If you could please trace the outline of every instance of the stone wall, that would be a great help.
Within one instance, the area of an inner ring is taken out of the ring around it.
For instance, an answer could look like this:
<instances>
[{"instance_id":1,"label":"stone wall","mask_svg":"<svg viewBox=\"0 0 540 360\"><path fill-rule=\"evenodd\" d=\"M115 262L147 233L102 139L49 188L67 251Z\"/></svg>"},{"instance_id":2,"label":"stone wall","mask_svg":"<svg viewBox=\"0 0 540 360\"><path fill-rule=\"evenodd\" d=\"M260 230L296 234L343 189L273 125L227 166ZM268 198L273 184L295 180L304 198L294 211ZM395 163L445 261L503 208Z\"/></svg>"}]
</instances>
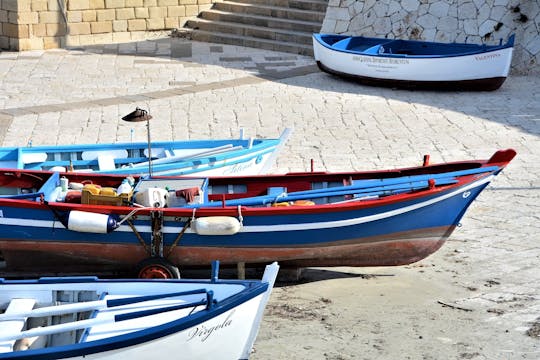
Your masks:
<instances>
[{"instance_id":1,"label":"stone wall","mask_svg":"<svg viewBox=\"0 0 540 360\"><path fill-rule=\"evenodd\" d=\"M149 34L182 27L188 19L196 16L203 10L210 8L213 0L0 0L0 48L15 50L48 49L69 46L125 42L147 38Z\"/></svg>"},{"instance_id":2,"label":"stone wall","mask_svg":"<svg viewBox=\"0 0 540 360\"><path fill-rule=\"evenodd\" d=\"M481 43L496 44L501 38L505 41L511 33L517 35L512 63L512 73L523 74L540 74L540 7L539 0L339 0L330 0L321 33L330 33L408 39L417 39L431 41Z\"/></svg>"}]
</instances>

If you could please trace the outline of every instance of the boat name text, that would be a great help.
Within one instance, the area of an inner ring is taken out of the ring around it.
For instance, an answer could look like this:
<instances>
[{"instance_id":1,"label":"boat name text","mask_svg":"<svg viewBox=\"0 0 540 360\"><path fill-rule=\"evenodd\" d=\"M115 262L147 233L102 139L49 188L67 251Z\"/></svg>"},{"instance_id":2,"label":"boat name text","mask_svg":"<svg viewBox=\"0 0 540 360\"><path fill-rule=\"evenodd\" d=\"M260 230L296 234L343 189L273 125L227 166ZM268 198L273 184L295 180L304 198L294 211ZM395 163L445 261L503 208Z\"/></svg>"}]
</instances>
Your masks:
<instances>
[{"instance_id":1,"label":"boat name text","mask_svg":"<svg viewBox=\"0 0 540 360\"><path fill-rule=\"evenodd\" d=\"M228 175L241 173L249 169L254 165L254 161L248 161L250 162L239 163L232 166L228 167L223 171L223 175Z\"/></svg>"},{"instance_id":2,"label":"boat name text","mask_svg":"<svg viewBox=\"0 0 540 360\"><path fill-rule=\"evenodd\" d=\"M363 63L371 63L390 64L409 64L409 59L393 58L372 57L362 56L354 56L352 57L353 61L359 61Z\"/></svg>"},{"instance_id":3,"label":"boat name text","mask_svg":"<svg viewBox=\"0 0 540 360\"><path fill-rule=\"evenodd\" d=\"M493 54L477 55L476 54L475 59L480 61L484 60L488 60L499 57L502 55L499 53L491 53Z\"/></svg>"},{"instance_id":4,"label":"boat name text","mask_svg":"<svg viewBox=\"0 0 540 360\"><path fill-rule=\"evenodd\" d=\"M222 322L214 326L207 327L203 324L194 328L188 335L188 341L197 338L202 342L206 341L211 335L217 331L227 327L231 325L232 321L231 317L234 315L235 310L232 310Z\"/></svg>"}]
</instances>

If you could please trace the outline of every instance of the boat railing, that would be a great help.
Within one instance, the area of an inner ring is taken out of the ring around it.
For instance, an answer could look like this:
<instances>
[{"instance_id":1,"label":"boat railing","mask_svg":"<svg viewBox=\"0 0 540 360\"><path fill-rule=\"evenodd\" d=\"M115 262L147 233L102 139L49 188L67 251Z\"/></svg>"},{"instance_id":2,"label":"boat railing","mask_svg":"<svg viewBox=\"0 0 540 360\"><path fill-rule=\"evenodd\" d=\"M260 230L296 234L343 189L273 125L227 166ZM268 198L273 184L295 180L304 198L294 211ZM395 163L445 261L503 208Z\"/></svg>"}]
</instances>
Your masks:
<instances>
[{"instance_id":1,"label":"boat railing","mask_svg":"<svg viewBox=\"0 0 540 360\"><path fill-rule=\"evenodd\" d=\"M488 166L479 168L436 174L430 174L406 176L396 178L384 179L355 180L351 185L338 186L334 187L310 190L298 191L287 193L285 188L271 187L269 193L265 195L226 200L207 202L200 204L187 205L194 208L203 207L244 206L258 206L282 202L290 202L325 197L351 195L358 200L367 199L371 199L383 196L393 195L416 191L437 186L450 185L457 183L459 177L489 173L495 173L501 169L497 166Z\"/></svg>"}]
</instances>

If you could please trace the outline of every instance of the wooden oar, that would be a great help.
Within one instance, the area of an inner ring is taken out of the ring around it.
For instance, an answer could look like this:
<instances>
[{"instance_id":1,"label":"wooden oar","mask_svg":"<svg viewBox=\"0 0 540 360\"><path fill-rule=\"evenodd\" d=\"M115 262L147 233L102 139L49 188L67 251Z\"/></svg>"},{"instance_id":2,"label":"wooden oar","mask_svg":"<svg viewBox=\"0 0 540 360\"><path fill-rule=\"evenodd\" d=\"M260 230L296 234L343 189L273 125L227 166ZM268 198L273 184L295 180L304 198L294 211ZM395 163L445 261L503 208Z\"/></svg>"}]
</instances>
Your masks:
<instances>
[{"instance_id":1,"label":"wooden oar","mask_svg":"<svg viewBox=\"0 0 540 360\"><path fill-rule=\"evenodd\" d=\"M405 176L396 178L384 179L357 180L351 185L292 192L282 197L273 195L265 195L254 197L226 201L226 206L243 206L262 205L278 201L291 201L303 199L316 198L331 196L344 195L354 193L361 193L367 191L374 191L393 190L395 185L399 189L404 188L406 184L414 184L415 188L422 185L417 182L424 181L435 180L437 185L451 184L455 177L464 176L497 171L501 168L497 166L479 168L449 172L438 174L432 174ZM192 205L191 207L219 207L223 206L221 200L209 203Z\"/></svg>"},{"instance_id":2,"label":"wooden oar","mask_svg":"<svg viewBox=\"0 0 540 360\"><path fill-rule=\"evenodd\" d=\"M188 161L192 159L196 159L203 156L207 156L214 155L220 153L225 152L242 149L244 147L240 146L233 147L232 144L225 145L186 155L172 156L154 160L152 162L153 165L160 164L164 164L173 162L184 161ZM132 165L134 167L148 166L148 162L141 162Z\"/></svg>"},{"instance_id":3,"label":"wooden oar","mask_svg":"<svg viewBox=\"0 0 540 360\"><path fill-rule=\"evenodd\" d=\"M40 327L27 330L12 334L0 334L0 342L47 335L88 328L93 326L121 321L148 316L166 312L178 310L191 307L195 308L202 305L207 305L207 298L196 302L176 305L152 309L130 313L114 315L112 314L103 314L102 317L65 323L44 327Z\"/></svg>"},{"instance_id":4,"label":"wooden oar","mask_svg":"<svg viewBox=\"0 0 540 360\"><path fill-rule=\"evenodd\" d=\"M105 300L90 301L86 302L66 304L55 306L44 307L35 309L25 312L5 314L0 314L0 321L5 321L31 317L40 317L58 315L62 314L97 310L148 301L173 297L190 295L207 293L207 289L197 289L194 290L172 293L133 297Z\"/></svg>"},{"instance_id":5,"label":"wooden oar","mask_svg":"<svg viewBox=\"0 0 540 360\"><path fill-rule=\"evenodd\" d=\"M499 167L495 166L487 167L466 170L442 173L438 174L430 174L420 175L404 176L395 178L383 179L355 180L353 184L336 187L301 191L290 193L291 194L299 195L304 194L315 194L319 192L335 191L339 191L347 189L361 189L382 186L403 184L411 182L423 181L452 178L488 172L493 172L499 170Z\"/></svg>"},{"instance_id":6,"label":"wooden oar","mask_svg":"<svg viewBox=\"0 0 540 360\"><path fill-rule=\"evenodd\" d=\"M293 192L282 196L268 195L230 200L225 202L225 206L247 206L262 205L277 202L283 202L317 198L335 196L354 194L360 194L376 192L380 193L396 191L411 191L429 187L429 181L425 181L405 182L392 185L366 187L344 186L323 189L326 191L318 191L320 190ZM192 205L192 207L222 207L222 201L216 201L209 203ZM456 179L441 179L435 180L435 185L446 185L456 183Z\"/></svg>"}]
</instances>

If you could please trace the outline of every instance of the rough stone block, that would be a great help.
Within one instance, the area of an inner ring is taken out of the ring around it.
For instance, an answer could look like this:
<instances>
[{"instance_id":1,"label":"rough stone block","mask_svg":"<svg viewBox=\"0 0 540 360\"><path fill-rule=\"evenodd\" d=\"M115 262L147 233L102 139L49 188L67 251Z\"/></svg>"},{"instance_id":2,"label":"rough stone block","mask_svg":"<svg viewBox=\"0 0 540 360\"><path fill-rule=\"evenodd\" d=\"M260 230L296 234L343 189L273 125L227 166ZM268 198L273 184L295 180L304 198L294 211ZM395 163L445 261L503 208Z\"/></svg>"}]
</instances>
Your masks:
<instances>
[{"instance_id":1,"label":"rough stone block","mask_svg":"<svg viewBox=\"0 0 540 360\"><path fill-rule=\"evenodd\" d=\"M97 22L91 22L91 30L92 34L108 33L112 32L112 21L99 21Z\"/></svg>"},{"instance_id":2,"label":"rough stone block","mask_svg":"<svg viewBox=\"0 0 540 360\"><path fill-rule=\"evenodd\" d=\"M458 22L456 18L452 17L444 17L439 20L439 21L437 25L437 30L450 33L454 33L457 29Z\"/></svg>"},{"instance_id":3,"label":"rough stone block","mask_svg":"<svg viewBox=\"0 0 540 360\"><path fill-rule=\"evenodd\" d=\"M48 9L48 4L47 0L33 0L31 6L31 11L47 11Z\"/></svg>"},{"instance_id":4,"label":"rough stone block","mask_svg":"<svg viewBox=\"0 0 540 360\"><path fill-rule=\"evenodd\" d=\"M78 23L82 22L82 11L68 11L67 14L68 23ZM59 13L58 16L61 16Z\"/></svg>"},{"instance_id":5,"label":"rough stone block","mask_svg":"<svg viewBox=\"0 0 540 360\"><path fill-rule=\"evenodd\" d=\"M58 11L60 10L60 6L57 0L47 0L47 7L48 11Z\"/></svg>"},{"instance_id":6,"label":"rough stone block","mask_svg":"<svg viewBox=\"0 0 540 360\"><path fill-rule=\"evenodd\" d=\"M90 4L89 1L90 0L69 0L68 3L67 9L70 10L84 10L89 9Z\"/></svg>"},{"instance_id":7,"label":"rough stone block","mask_svg":"<svg viewBox=\"0 0 540 360\"><path fill-rule=\"evenodd\" d=\"M19 39L19 45L18 50L20 51L35 50L42 50L43 48L43 42L42 38L33 38L27 39L29 38L25 38L23 39Z\"/></svg>"},{"instance_id":8,"label":"rough stone block","mask_svg":"<svg viewBox=\"0 0 540 360\"><path fill-rule=\"evenodd\" d=\"M121 8L125 7L125 0L105 0L105 6L107 9L114 8Z\"/></svg>"},{"instance_id":9,"label":"rough stone block","mask_svg":"<svg viewBox=\"0 0 540 360\"><path fill-rule=\"evenodd\" d=\"M17 0L17 11L22 12L27 12L31 11L32 7L32 1L34 0Z\"/></svg>"},{"instance_id":10,"label":"rough stone block","mask_svg":"<svg viewBox=\"0 0 540 360\"><path fill-rule=\"evenodd\" d=\"M90 0L89 7L91 9L97 10L98 9L104 9L105 7L105 1L103 0Z\"/></svg>"},{"instance_id":11,"label":"rough stone block","mask_svg":"<svg viewBox=\"0 0 540 360\"><path fill-rule=\"evenodd\" d=\"M90 23L70 23L68 26L68 33L71 35L83 35L90 34L91 32Z\"/></svg>"},{"instance_id":12,"label":"rough stone block","mask_svg":"<svg viewBox=\"0 0 540 360\"><path fill-rule=\"evenodd\" d=\"M131 19L133 20L128 20L128 31L142 31L146 30L146 23L145 19Z\"/></svg>"},{"instance_id":13,"label":"rough stone block","mask_svg":"<svg viewBox=\"0 0 540 360\"><path fill-rule=\"evenodd\" d=\"M148 8L144 7L137 7L139 8L135 8L135 17L138 18L147 18L149 17L149 13Z\"/></svg>"},{"instance_id":14,"label":"rough stone block","mask_svg":"<svg viewBox=\"0 0 540 360\"><path fill-rule=\"evenodd\" d=\"M116 19L119 20L123 20L134 19L135 17L135 13L134 8L125 8L121 9L117 9L116 12Z\"/></svg>"},{"instance_id":15,"label":"rough stone block","mask_svg":"<svg viewBox=\"0 0 540 360\"><path fill-rule=\"evenodd\" d=\"M485 36L486 34L491 33L494 31L494 28L497 23L496 21L489 19L488 19L479 26L478 34L481 36Z\"/></svg>"},{"instance_id":16,"label":"rough stone block","mask_svg":"<svg viewBox=\"0 0 540 360\"><path fill-rule=\"evenodd\" d=\"M390 19L387 17L381 17L376 20L373 25L373 29L375 33L375 34L379 35L384 36L391 32L392 26Z\"/></svg>"},{"instance_id":17,"label":"rough stone block","mask_svg":"<svg viewBox=\"0 0 540 360\"><path fill-rule=\"evenodd\" d=\"M60 24L46 24L46 32L49 37L51 36L53 37L62 36L66 35L66 26L62 23L58 23Z\"/></svg>"},{"instance_id":18,"label":"rough stone block","mask_svg":"<svg viewBox=\"0 0 540 360\"><path fill-rule=\"evenodd\" d=\"M48 49L54 49L62 47L62 37L58 36L59 37L45 37L41 40L43 40L43 49L47 50Z\"/></svg>"},{"instance_id":19,"label":"rough stone block","mask_svg":"<svg viewBox=\"0 0 540 360\"><path fill-rule=\"evenodd\" d=\"M99 33L101 34L96 34L92 35L92 39L91 39L94 44L105 44L112 43L112 38L113 40L112 33Z\"/></svg>"},{"instance_id":20,"label":"rough stone block","mask_svg":"<svg viewBox=\"0 0 540 360\"><path fill-rule=\"evenodd\" d=\"M40 21L39 20L38 12L18 12L17 15L17 23L20 24L36 24Z\"/></svg>"},{"instance_id":21,"label":"rough stone block","mask_svg":"<svg viewBox=\"0 0 540 360\"><path fill-rule=\"evenodd\" d=\"M150 7L149 10L149 18L153 19L156 18L160 18L162 19L166 17L167 15L167 8L165 7Z\"/></svg>"},{"instance_id":22,"label":"rough stone block","mask_svg":"<svg viewBox=\"0 0 540 360\"><path fill-rule=\"evenodd\" d=\"M429 13L434 16L439 18L447 16L448 14L449 9L450 5L445 1L437 1L439 2L432 3L429 7Z\"/></svg>"},{"instance_id":23,"label":"rough stone block","mask_svg":"<svg viewBox=\"0 0 540 360\"><path fill-rule=\"evenodd\" d=\"M125 7L142 7L144 4L143 0L125 0Z\"/></svg>"},{"instance_id":24,"label":"rough stone block","mask_svg":"<svg viewBox=\"0 0 540 360\"><path fill-rule=\"evenodd\" d=\"M112 22L113 33L114 32L126 32L128 29L128 21L126 20L116 20Z\"/></svg>"},{"instance_id":25,"label":"rough stone block","mask_svg":"<svg viewBox=\"0 0 540 360\"><path fill-rule=\"evenodd\" d=\"M179 5L179 0L157 0L157 4L159 7L163 7ZM180 0L180 4L181 2L181 0Z\"/></svg>"},{"instance_id":26,"label":"rough stone block","mask_svg":"<svg viewBox=\"0 0 540 360\"><path fill-rule=\"evenodd\" d=\"M404 10L409 11L409 12L416 11L418 8L420 4L421 3L417 0L402 0L401 4Z\"/></svg>"},{"instance_id":27,"label":"rough stone block","mask_svg":"<svg viewBox=\"0 0 540 360\"><path fill-rule=\"evenodd\" d=\"M127 32L115 32L112 34L113 42L116 43L121 43L130 42L131 40L131 33L126 31Z\"/></svg>"},{"instance_id":28,"label":"rough stone block","mask_svg":"<svg viewBox=\"0 0 540 360\"><path fill-rule=\"evenodd\" d=\"M463 30L466 35L478 35L478 26L476 20L472 19L468 19L463 21Z\"/></svg>"},{"instance_id":29,"label":"rough stone block","mask_svg":"<svg viewBox=\"0 0 540 360\"><path fill-rule=\"evenodd\" d=\"M157 6L157 0L143 0L144 2L143 1L143 6L147 7L156 6Z\"/></svg>"},{"instance_id":30,"label":"rough stone block","mask_svg":"<svg viewBox=\"0 0 540 360\"><path fill-rule=\"evenodd\" d=\"M438 18L431 14L427 14L422 16L421 16L417 19L416 23L421 26L425 29L428 29L435 28L438 22Z\"/></svg>"},{"instance_id":31,"label":"rough stone block","mask_svg":"<svg viewBox=\"0 0 540 360\"><path fill-rule=\"evenodd\" d=\"M0 3L0 7L2 10L13 11L18 11L17 0L2 0Z\"/></svg>"},{"instance_id":32,"label":"rough stone block","mask_svg":"<svg viewBox=\"0 0 540 360\"><path fill-rule=\"evenodd\" d=\"M82 21L85 22L93 22L97 21L97 14L96 10L86 10L82 11Z\"/></svg>"},{"instance_id":33,"label":"rough stone block","mask_svg":"<svg viewBox=\"0 0 540 360\"><path fill-rule=\"evenodd\" d=\"M167 9L167 13L168 17L181 17L185 16L185 7L183 6L169 6Z\"/></svg>"},{"instance_id":34,"label":"rough stone block","mask_svg":"<svg viewBox=\"0 0 540 360\"><path fill-rule=\"evenodd\" d=\"M5 10L0 10L0 23L8 22L8 12Z\"/></svg>"},{"instance_id":35,"label":"rough stone block","mask_svg":"<svg viewBox=\"0 0 540 360\"><path fill-rule=\"evenodd\" d=\"M43 37L47 35L47 31L46 24L35 24L30 27L30 34L33 36L39 37Z\"/></svg>"},{"instance_id":36,"label":"rough stone block","mask_svg":"<svg viewBox=\"0 0 540 360\"><path fill-rule=\"evenodd\" d=\"M0 49L9 49L9 38L6 36L4 36L0 35ZM1 31L0 33L1 35Z\"/></svg>"},{"instance_id":37,"label":"rough stone block","mask_svg":"<svg viewBox=\"0 0 540 360\"><path fill-rule=\"evenodd\" d=\"M349 22L347 21L338 20L340 21L336 21L335 28L335 33L339 34L344 33L348 30L349 24Z\"/></svg>"},{"instance_id":38,"label":"rough stone block","mask_svg":"<svg viewBox=\"0 0 540 360\"><path fill-rule=\"evenodd\" d=\"M199 13L199 9L197 5L187 5L185 6L186 16L197 16Z\"/></svg>"},{"instance_id":39,"label":"rough stone block","mask_svg":"<svg viewBox=\"0 0 540 360\"><path fill-rule=\"evenodd\" d=\"M478 12L477 14L478 11L476 7L473 3L469 2L465 2L467 3L460 4L458 8L459 18L460 20L467 19L472 19L477 18Z\"/></svg>"},{"instance_id":40,"label":"rough stone block","mask_svg":"<svg viewBox=\"0 0 540 360\"><path fill-rule=\"evenodd\" d=\"M96 13L97 17L97 21L111 21L116 19L116 14L115 9L104 9L102 10L97 10Z\"/></svg>"},{"instance_id":41,"label":"rough stone block","mask_svg":"<svg viewBox=\"0 0 540 360\"><path fill-rule=\"evenodd\" d=\"M38 13L39 15L38 22L41 23L57 23L61 21L62 17L61 13L57 11L44 11Z\"/></svg>"},{"instance_id":42,"label":"rough stone block","mask_svg":"<svg viewBox=\"0 0 540 360\"><path fill-rule=\"evenodd\" d=\"M146 25L148 30L157 30L164 29L164 18L148 18L150 19L146 19Z\"/></svg>"},{"instance_id":43,"label":"rough stone block","mask_svg":"<svg viewBox=\"0 0 540 360\"><path fill-rule=\"evenodd\" d=\"M4 23L2 29L3 27L3 35L5 35L12 38L28 38L29 36L29 26L27 25L20 25L9 23Z\"/></svg>"},{"instance_id":44,"label":"rough stone block","mask_svg":"<svg viewBox=\"0 0 540 360\"><path fill-rule=\"evenodd\" d=\"M179 17L167 17L169 18L165 18L165 29L173 29L180 28L180 24Z\"/></svg>"}]
</instances>

